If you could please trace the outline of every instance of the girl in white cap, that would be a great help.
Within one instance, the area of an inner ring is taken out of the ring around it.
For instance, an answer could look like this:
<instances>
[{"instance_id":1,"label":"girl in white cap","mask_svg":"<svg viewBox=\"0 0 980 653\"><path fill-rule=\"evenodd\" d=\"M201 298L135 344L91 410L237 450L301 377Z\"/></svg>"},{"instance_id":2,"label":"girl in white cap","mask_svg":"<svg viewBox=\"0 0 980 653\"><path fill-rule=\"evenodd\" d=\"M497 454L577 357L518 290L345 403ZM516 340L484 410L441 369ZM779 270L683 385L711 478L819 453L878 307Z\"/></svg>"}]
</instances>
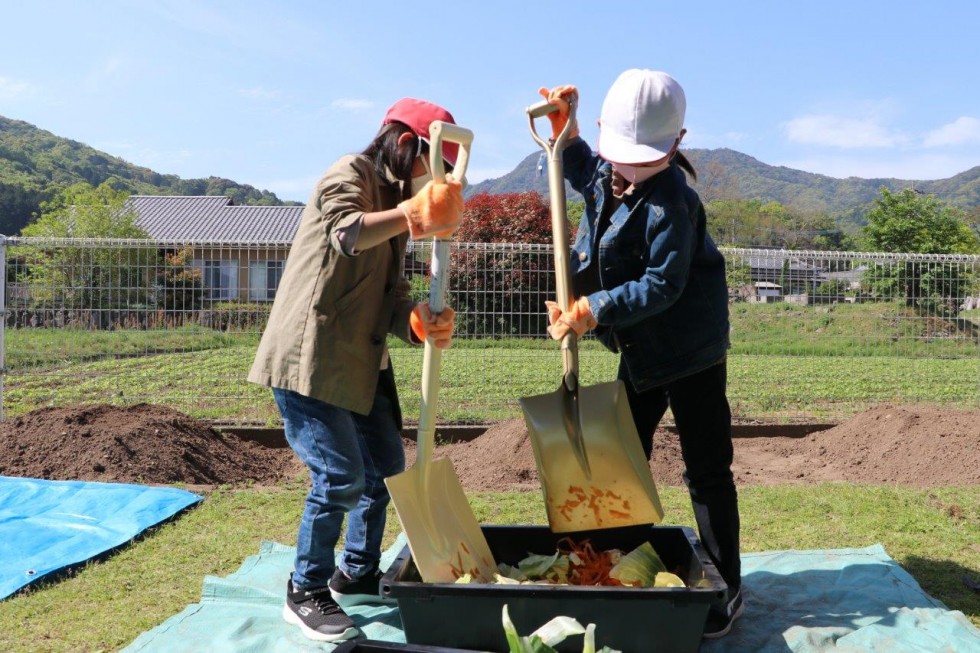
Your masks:
<instances>
[{"instance_id":1,"label":"girl in white cap","mask_svg":"<svg viewBox=\"0 0 980 653\"><path fill-rule=\"evenodd\" d=\"M724 636L742 611L737 494L731 470L733 454L730 410L726 394L726 354L729 343L728 298L724 259L707 233L705 211L697 193L688 186L685 173L697 177L693 167L677 149L687 131L683 128L686 105L684 90L668 73L633 68L622 73L608 91L601 110L598 154L594 154L573 125L569 126L572 137L562 155L565 178L585 198L585 211L572 249L573 305L564 308L548 301L550 335L559 341L571 328L579 337L592 330L610 350L620 353L619 378L624 381L635 423L647 456L651 455L653 434L669 405L678 431L685 466L684 481L688 487L701 540L730 589L724 606L712 606L705 628L705 638ZM549 114L555 139L568 123L568 98L578 99L574 85L539 90L559 111Z\"/></svg>"},{"instance_id":2,"label":"girl in white cap","mask_svg":"<svg viewBox=\"0 0 980 653\"><path fill-rule=\"evenodd\" d=\"M403 265L408 240L452 233L460 225L463 204L461 183L447 174L447 184L433 184L428 164L428 129L433 120L455 122L447 110L426 101L406 98L391 105L373 142L360 154L342 156L317 183L303 213L248 380L271 388L283 419L287 442L310 469L312 483L299 527L294 571L288 581L283 617L313 640L339 641L358 634L342 606L379 600L379 562L389 496L383 479L403 471L405 460L401 439L401 412L385 340L389 333L417 345L428 339L439 348L450 346L455 313L448 307L437 317L411 299ZM448 170L455 163L459 145L446 142L442 154ZM343 551L337 565L334 557L345 516L347 521Z\"/></svg>"}]
</instances>

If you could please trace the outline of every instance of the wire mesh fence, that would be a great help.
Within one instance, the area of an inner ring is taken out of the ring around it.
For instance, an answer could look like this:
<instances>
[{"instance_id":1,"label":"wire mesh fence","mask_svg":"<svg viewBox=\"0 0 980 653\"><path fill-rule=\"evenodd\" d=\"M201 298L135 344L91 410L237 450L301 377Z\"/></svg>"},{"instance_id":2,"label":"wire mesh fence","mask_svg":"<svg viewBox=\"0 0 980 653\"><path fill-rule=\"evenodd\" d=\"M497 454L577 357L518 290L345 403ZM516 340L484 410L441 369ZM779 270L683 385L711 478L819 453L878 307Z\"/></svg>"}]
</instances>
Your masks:
<instances>
[{"instance_id":1,"label":"wire mesh fence","mask_svg":"<svg viewBox=\"0 0 980 653\"><path fill-rule=\"evenodd\" d=\"M288 257L289 243L168 242L133 240L8 238L0 241L2 257L2 409L7 418L43 407L97 403L166 405L196 417L226 424L276 424L279 418L269 390L244 381ZM729 396L736 419L767 421L838 421L879 403L925 403L964 407L980 407L980 257L743 249L726 249L733 340L729 358ZM457 311L457 335L443 359L440 422L480 423L519 416L518 397L553 391L562 376L558 345L547 337L544 301L555 296L551 245L453 243L449 302ZM407 422L417 419L422 358L419 349L389 338L389 346ZM590 337L581 342L581 381L586 384L614 379L619 359ZM430 246L418 243L405 257L405 271L417 299L425 298Z\"/></svg>"}]
</instances>

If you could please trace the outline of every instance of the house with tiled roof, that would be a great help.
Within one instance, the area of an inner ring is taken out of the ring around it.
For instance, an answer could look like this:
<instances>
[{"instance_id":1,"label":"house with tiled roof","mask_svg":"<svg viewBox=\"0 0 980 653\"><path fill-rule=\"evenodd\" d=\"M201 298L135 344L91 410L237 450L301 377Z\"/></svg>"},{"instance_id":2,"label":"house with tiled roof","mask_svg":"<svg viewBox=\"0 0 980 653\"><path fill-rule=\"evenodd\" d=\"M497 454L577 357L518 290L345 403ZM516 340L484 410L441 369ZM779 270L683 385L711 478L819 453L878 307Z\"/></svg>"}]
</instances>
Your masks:
<instances>
[{"instance_id":1,"label":"house with tiled roof","mask_svg":"<svg viewBox=\"0 0 980 653\"><path fill-rule=\"evenodd\" d=\"M166 250L190 249L193 266L201 271L208 299L215 301L269 302L274 298L289 249L300 222L303 206L240 206L223 196L136 196L129 197L129 205L137 214L136 223Z\"/></svg>"}]
</instances>

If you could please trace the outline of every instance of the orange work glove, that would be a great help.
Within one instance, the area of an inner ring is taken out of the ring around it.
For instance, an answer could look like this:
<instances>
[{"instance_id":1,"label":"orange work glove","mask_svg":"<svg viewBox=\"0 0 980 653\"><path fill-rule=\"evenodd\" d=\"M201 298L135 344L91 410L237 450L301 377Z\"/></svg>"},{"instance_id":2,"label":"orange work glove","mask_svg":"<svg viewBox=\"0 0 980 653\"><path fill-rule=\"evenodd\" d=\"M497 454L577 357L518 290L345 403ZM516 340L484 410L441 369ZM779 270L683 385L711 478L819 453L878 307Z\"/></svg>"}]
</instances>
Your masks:
<instances>
[{"instance_id":1,"label":"orange work glove","mask_svg":"<svg viewBox=\"0 0 980 653\"><path fill-rule=\"evenodd\" d=\"M463 210L462 184L447 173L445 184L437 184L430 180L415 196L398 204L399 208L405 213L409 228L410 237L417 240L431 236L449 237L461 223Z\"/></svg>"},{"instance_id":2,"label":"orange work glove","mask_svg":"<svg viewBox=\"0 0 980 653\"><path fill-rule=\"evenodd\" d=\"M416 305L411 314L409 320L411 329L418 342L430 341L436 348L445 349L450 347L454 326L455 311L450 307L445 307L443 311L437 315L432 314L427 301Z\"/></svg>"},{"instance_id":3,"label":"orange work glove","mask_svg":"<svg viewBox=\"0 0 980 653\"><path fill-rule=\"evenodd\" d=\"M597 321L593 315L586 297L581 297L572 304L568 311L561 311L557 302L545 301L548 312L549 322L548 333L554 340L562 340L569 330L573 330L579 339L588 331L594 329L597 325Z\"/></svg>"},{"instance_id":4,"label":"orange work glove","mask_svg":"<svg viewBox=\"0 0 980 653\"><path fill-rule=\"evenodd\" d=\"M539 93L551 104L558 106L559 110L547 114L552 126L552 139L557 139L565 127L568 121L569 106L565 96L571 96L577 101L578 96L577 89L574 85L559 85L550 90L543 87L539 89ZM571 129L569 134L569 138L573 138L579 135L578 124L574 124Z\"/></svg>"}]
</instances>

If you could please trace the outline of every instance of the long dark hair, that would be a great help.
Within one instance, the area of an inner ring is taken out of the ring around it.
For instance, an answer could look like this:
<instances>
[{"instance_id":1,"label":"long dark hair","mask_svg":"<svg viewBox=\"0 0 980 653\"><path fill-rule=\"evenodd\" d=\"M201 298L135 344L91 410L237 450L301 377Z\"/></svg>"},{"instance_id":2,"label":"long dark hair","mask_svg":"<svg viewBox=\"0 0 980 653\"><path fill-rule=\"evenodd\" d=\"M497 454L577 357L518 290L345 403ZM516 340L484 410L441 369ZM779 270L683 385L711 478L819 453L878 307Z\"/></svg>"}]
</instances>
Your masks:
<instances>
[{"instance_id":1,"label":"long dark hair","mask_svg":"<svg viewBox=\"0 0 980 653\"><path fill-rule=\"evenodd\" d=\"M427 156L428 152L428 144L412 132L411 128L402 122L395 121L382 126L372 142L360 153L372 159L379 175L384 176L386 166L403 184L406 195L410 193L413 166L416 158L420 153ZM410 147L399 146L398 141L402 134L407 132L413 133L414 140Z\"/></svg>"}]
</instances>

